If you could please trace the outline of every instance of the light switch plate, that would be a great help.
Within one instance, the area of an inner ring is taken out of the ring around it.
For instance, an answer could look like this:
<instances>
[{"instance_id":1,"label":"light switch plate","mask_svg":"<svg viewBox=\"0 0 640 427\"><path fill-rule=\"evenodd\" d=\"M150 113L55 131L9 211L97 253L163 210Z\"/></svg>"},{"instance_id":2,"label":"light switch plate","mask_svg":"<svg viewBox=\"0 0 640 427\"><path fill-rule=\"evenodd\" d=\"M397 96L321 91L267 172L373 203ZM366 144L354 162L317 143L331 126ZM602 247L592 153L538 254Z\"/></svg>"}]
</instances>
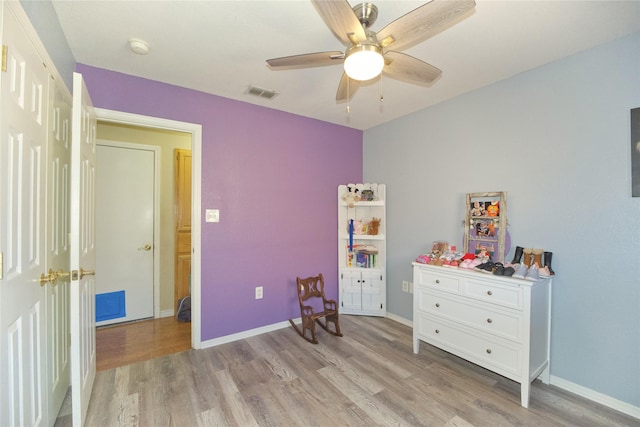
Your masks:
<instances>
[{"instance_id":1,"label":"light switch plate","mask_svg":"<svg viewBox=\"0 0 640 427\"><path fill-rule=\"evenodd\" d=\"M208 222L219 222L219 210L217 209L206 209L205 214L205 221Z\"/></svg>"}]
</instances>

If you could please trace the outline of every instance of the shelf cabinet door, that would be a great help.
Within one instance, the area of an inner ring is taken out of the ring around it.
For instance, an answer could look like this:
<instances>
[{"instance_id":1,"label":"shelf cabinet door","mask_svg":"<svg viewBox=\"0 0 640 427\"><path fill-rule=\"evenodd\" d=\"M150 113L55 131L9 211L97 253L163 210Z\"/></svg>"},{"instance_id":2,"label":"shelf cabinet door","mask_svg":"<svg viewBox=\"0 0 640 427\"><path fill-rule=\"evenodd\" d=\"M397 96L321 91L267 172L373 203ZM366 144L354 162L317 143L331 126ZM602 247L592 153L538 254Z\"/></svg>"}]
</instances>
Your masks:
<instances>
[{"instance_id":1,"label":"shelf cabinet door","mask_svg":"<svg viewBox=\"0 0 640 427\"><path fill-rule=\"evenodd\" d=\"M341 272L340 279L340 303L341 309L348 310L356 310L358 311L362 309L362 281L360 272L356 271L345 270Z\"/></svg>"},{"instance_id":2,"label":"shelf cabinet door","mask_svg":"<svg viewBox=\"0 0 640 427\"><path fill-rule=\"evenodd\" d=\"M379 311L383 309L383 283L381 271L364 271L361 273L362 303L362 311Z\"/></svg>"}]
</instances>

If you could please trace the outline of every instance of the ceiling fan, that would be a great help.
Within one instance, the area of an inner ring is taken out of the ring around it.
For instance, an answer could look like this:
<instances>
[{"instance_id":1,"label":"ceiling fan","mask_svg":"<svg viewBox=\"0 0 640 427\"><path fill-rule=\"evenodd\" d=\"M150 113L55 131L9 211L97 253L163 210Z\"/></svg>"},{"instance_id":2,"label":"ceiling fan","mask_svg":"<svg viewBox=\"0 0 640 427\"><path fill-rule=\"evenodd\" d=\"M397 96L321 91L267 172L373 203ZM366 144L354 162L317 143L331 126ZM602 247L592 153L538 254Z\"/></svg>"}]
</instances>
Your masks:
<instances>
[{"instance_id":1,"label":"ceiling fan","mask_svg":"<svg viewBox=\"0 0 640 427\"><path fill-rule=\"evenodd\" d=\"M339 84L336 96L337 101L347 100L358 89L360 82L375 78L382 73L388 77L416 84L430 84L442 74L441 70L412 56L399 52L434 35L452 25L476 5L474 0L434 0L419 7L392 22L376 33L369 28L377 18L378 8L371 3L359 3L352 8L347 0L311 0L321 17L332 32L346 47L345 51L327 51L276 58L266 60L271 69L285 69L322 66L333 64L344 63L344 72Z\"/></svg>"}]
</instances>

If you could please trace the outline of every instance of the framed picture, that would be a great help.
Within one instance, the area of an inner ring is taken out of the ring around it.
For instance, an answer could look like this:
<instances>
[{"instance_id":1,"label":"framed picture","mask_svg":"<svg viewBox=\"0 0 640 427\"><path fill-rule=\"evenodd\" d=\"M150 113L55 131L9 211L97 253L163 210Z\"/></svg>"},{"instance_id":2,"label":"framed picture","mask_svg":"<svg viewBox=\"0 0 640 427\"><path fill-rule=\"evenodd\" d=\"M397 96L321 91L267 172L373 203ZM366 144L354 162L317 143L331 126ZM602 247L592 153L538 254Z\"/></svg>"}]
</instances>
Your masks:
<instances>
[{"instance_id":1,"label":"framed picture","mask_svg":"<svg viewBox=\"0 0 640 427\"><path fill-rule=\"evenodd\" d=\"M640 108L631 109L631 157L632 179L632 197L640 197Z\"/></svg>"}]
</instances>

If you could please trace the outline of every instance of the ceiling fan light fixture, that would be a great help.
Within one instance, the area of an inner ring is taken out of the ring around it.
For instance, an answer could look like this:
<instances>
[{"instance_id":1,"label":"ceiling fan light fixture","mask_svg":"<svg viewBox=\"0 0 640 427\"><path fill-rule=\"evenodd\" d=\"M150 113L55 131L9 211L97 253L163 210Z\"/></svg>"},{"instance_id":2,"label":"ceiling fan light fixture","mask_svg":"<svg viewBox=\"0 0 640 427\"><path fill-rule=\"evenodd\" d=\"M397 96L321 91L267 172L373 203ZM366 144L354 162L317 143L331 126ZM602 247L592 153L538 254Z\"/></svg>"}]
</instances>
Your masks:
<instances>
[{"instance_id":1,"label":"ceiling fan light fixture","mask_svg":"<svg viewBox=\"0 0 640 427\"><path fill-rule=\"evenodd\" d=\"M352 79L362 81L369 80L378 76L381 72L384 66L384 59L380 47L372 44L364 44L351 47L346 53L344 64L345 73Z\"/></svg>"}]
</instances>

